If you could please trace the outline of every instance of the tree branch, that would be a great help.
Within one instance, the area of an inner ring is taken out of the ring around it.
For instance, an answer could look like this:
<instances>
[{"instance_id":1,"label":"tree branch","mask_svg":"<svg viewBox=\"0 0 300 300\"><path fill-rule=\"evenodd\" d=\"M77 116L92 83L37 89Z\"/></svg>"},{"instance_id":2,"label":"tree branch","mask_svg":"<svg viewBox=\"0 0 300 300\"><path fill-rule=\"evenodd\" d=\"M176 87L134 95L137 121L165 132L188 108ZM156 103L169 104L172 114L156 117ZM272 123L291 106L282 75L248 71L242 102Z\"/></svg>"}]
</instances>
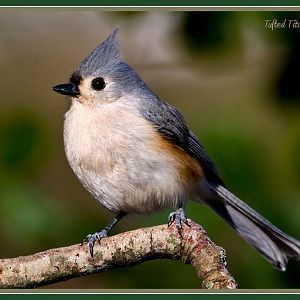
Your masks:
<instances>
[{"instance_id":1,"label":"tree branch","mask_svg":"<svg viewBox=\"0 0 300 300\"><path fill-rule=\"evenodd\" d=\"M225 259L224 250L220 247L216 246L208 237L206 233L201 226L189 220L191 227L183 226L183 239L180 238L175 225L169 227L162 225L149 228L145 228L123 233L101 240L100 245L96 244L94 250L94 258L90 257L87 245L83 246L77 245L49 250L31 255L14 258L0 259L0 288L32 288L57 282L122 266L128 266L138 264L144 261L162 258L181 260L185 263L191 264L196 270L198 277L202 279L202 287L209 289L233 289L237 288L237 284L225 267Z\"/></svg>"}]
</instances>

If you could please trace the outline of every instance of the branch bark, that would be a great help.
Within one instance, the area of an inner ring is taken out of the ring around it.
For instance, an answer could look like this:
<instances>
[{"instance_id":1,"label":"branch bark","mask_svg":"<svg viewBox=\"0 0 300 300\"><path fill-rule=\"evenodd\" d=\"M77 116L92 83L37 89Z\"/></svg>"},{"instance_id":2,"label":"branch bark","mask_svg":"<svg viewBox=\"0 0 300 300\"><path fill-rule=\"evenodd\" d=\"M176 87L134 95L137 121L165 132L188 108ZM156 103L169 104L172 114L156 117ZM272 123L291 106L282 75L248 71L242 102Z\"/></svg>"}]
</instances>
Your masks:
<instances>
[{"instance_id":1,"label":"branch bark","mask_svg":"<svg viewBox=\"0 0 300 300\"><path fill-rule=\"evenodd\" d=\"M84 246L76 245L49 250L31 255L14 258L0 259L0 288L33 288L85 275L103 271L117 267L135 265L147 260L159 259L163 258L181 260L185 263L191 264L195 269L198 277L202 279L202 287L208 289L233 289L237 288L237 284L226 268L225 255L225 251L220 247L215 245L208 237L206 233L201 226L189 220L191 227L183 226L183 239L180 238L175 226L162 225L149 228L145 228L123 233L101 240L100 245L96 244L94 250L94 258L90 257L87 245Z\"/></svg>"}]
</instances>

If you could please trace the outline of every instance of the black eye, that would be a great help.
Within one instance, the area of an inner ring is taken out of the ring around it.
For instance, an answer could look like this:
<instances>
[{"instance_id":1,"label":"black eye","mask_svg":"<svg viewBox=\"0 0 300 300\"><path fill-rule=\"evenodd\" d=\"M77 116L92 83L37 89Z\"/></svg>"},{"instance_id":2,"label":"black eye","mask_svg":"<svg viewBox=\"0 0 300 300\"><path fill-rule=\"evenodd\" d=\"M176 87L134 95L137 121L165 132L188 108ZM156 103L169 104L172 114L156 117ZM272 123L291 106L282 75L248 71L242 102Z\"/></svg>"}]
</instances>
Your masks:
<instances>
[{"instance_id":1,"label":"black eye","mask_svg":"<svg viewBox=\"0 0 300 300\"><path fill-rule=\"evenodd\" d=\"M91 83L92 88L95 90L103 90L106 85L104 79L102 77L98 77L94 79L93 79Z\"/></svg>"}]
</instances>

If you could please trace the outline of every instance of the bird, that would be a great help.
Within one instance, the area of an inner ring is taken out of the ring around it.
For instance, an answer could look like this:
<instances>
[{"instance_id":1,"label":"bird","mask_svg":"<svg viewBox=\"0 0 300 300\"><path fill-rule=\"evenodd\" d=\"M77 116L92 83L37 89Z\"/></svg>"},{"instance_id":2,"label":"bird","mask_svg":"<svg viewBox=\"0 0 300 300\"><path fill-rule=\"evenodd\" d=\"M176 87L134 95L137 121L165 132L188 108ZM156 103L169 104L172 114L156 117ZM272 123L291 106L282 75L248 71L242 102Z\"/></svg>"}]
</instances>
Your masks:
<instances>
[{"instance_id":1,"label":"bird","mask_svg":"<svg viewBox=\"0 0 300 300\"><path fill-rule=\"evenodd\" d=\"M184 118L178 109L159 98L124 60L120 48L118 38L118 27L75 68L68 83L60 84L53 87L54 91L66 96L71 101L69 109L65 114L63 132L65 153L70 166L86 190L103 206L115 215L111 222L102 230L86 236L83 242L88 244L90 254L93 258L95 242L107 237L109 232L118 221L128 214L145 214L155 212L166 208L173 209L168 218L168 226L174 223L182 239L183 224L190 226L184 211L189 199L205 204L222 218L244 239L278 270L285 271L289 258L300 260L300 242L279 229L229 191L195 134L189 129Z\"/></svg>"}]
</instances>

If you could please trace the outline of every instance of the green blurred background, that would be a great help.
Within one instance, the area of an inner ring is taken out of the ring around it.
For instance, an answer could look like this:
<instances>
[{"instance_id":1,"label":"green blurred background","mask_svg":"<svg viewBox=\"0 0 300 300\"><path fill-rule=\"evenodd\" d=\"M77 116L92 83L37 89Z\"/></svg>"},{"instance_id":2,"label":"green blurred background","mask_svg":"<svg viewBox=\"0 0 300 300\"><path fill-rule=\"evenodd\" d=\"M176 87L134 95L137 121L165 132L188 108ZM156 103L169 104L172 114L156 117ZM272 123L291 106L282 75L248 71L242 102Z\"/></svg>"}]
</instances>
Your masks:
<instances>
[{"instance_id":1,"label":"green blurred background","mask_svg":"<svg viewBox=\"0 0 300 300\"><path fill-rule=\"evenodd\" d=\"M265 19L300 19L300 12L170 12L164 11L134 12L116 12L40 9L23 11L2 9L0 13L0 65L1 69L0 152L0 258L29 254L51 248L79 243L86 235L102 228L113 217L88 194L74 176L65 158L62 135L63 117L69 106L68 101L51 90L53 85L66 82L73 70L89 52L109 34L117 24L120 28L120 43L126 61L135 68L152 90L182 111L189 125L199 138L230 189L254 208L283 230L300 240L300 117L300 29L265 29ZM189 203L186 215L204 226L210 237L227 251L229 269L242 288L300 288L300 262L291 262L285 274L277 271L246 243L209 209L199 204ZM156 260L133 267L125 267L52 285L47 288L201 288L200 283L192 267L176 261ZM169 210L149 216L128 216L117 225L112 234L140 227L166 223Z\"/></svg>"}]
</instances>

